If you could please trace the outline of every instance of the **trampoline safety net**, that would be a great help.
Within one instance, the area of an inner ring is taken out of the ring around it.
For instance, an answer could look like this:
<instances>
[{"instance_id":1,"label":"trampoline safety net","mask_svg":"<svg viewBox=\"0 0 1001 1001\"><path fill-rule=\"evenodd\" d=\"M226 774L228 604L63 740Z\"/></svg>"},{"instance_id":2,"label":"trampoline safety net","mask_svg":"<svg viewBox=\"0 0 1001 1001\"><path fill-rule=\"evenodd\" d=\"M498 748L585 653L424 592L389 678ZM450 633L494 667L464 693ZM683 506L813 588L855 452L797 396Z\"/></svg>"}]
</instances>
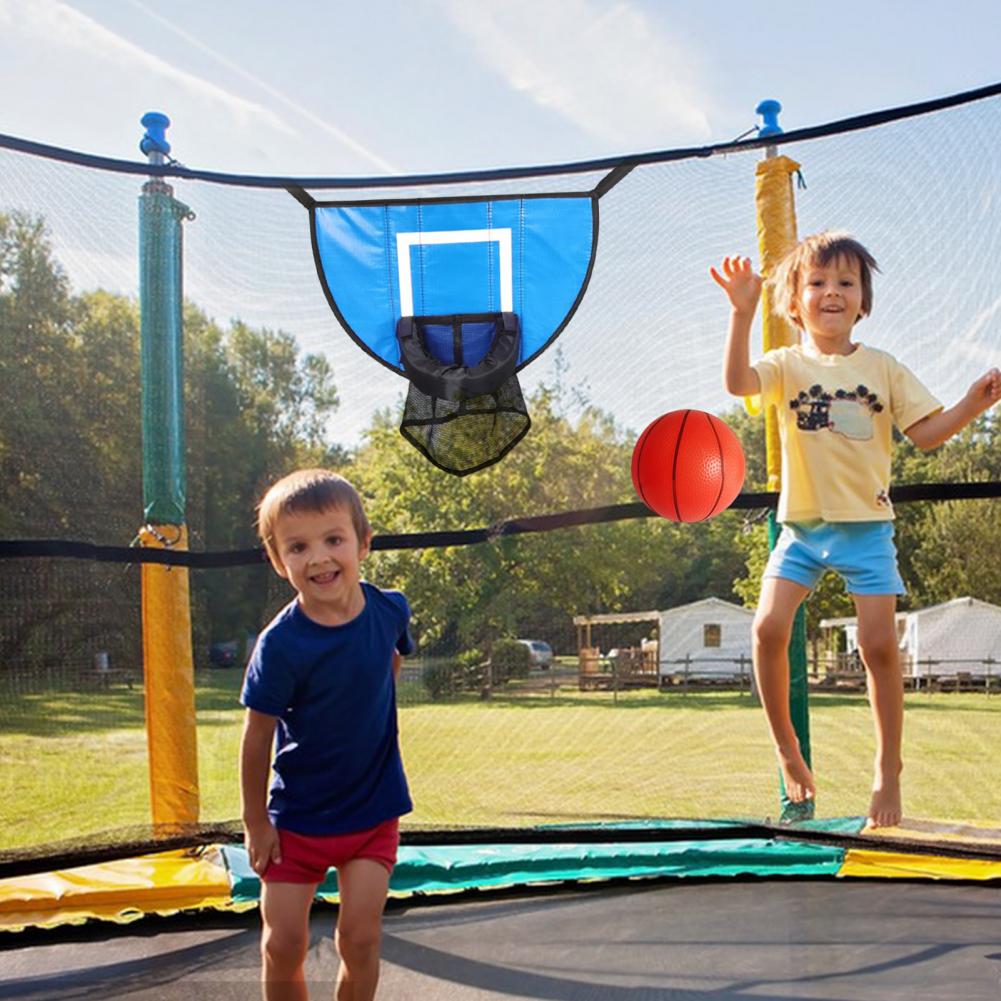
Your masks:
<instances>
[{"instance_id":1,"label":"trampoline safety net","mask_svg":"<svg viewBox=\"0 0 1001 1001\"><path fill-rule=\"evenodd\" d=\"M637 508L630 477L631 446L646 425L670 409L697 408L720 415L741 438L747 461L745 496L766 491L763 422L724 392L719 378L728 309L707 268L731 252L756 256L755 171L766 151L760 142L519 176L361 185L204 175L94 160L3 138L0 153L0 854L127 839L150 822L140 551L127 551L146 524L172 543L144 492L143 327L138 211L149 183L177 209L179 463L185 482L166 485L181 502L191 558L162 572L188 576L196 719L199 824L222 824L238 817L239 681L256 633L292 595L262 560L253 532L254 506L269 482L298 466L336 468L359 487L377 538L365 575L408 594L417 648L397 682L402 748L415 805L408 830L685 818L770 818L778 811L776 766L750 679L750 621L767 552L767 498L742 504L706 522L675 525ZM860 128L778 140L806 182L794 192L799 234L835 227L853 232L878 258L873 314L855 328L858 341L894 353L948 406L1001 357L1001 96L995 93ZM964 821L1001 818L1001 783L991 771L1001 744L1001 508L988 490L982 497L897 504L896 538L907 589L897 626L907 685L905 808L907 815ZM412 316L513 312L522 327L514 409L528 413L501 459L465 477L449 476L399 434L409 386L394 329L408 294ZM867 805L874 742L848 595L827 576L807 604L807 657L818 816L858 815ZM1001 482L1001 426L989 412L942 448L923 454L901 437L894 458L894 484ZM365 276L340 258L351 226L373 217L396 265ZM442 240L457 202L468 208L469 245ZM485 276L471 295L450 269L460 258ZM601 510L608 518L538 517Z\"/></svg>"}]
</instances>

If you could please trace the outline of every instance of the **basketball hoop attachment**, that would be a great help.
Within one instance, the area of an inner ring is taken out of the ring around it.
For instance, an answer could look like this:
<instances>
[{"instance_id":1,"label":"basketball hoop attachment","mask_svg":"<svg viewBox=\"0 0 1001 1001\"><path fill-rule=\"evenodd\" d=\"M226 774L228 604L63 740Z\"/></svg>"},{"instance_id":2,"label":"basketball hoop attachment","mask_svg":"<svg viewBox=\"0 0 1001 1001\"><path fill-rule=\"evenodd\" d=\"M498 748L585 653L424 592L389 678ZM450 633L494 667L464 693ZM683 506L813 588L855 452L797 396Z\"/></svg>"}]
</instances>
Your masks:
<instances>
[{"instance_id":1,"label":"basketball hoop attachment","mask_svg":"<svg viewBox=\"0 0 1001 1001\"><path fill-rule=\"evenodd\" d=\"M315 264L322 287L343 331L374 359L410 382L400 432L436 467L460 477L495 464L523 438L531 425L516 374L549 347L565 330L585 293L594 265L598 234L598 197L611 186L605 183L598 189L573 193L393 198L386 201L319 202L301 188L292 193L309 211Z\"/></svg>"},{"instance_id":2,"label":"basketball hoop attachment","mask_svg":"<svg viewBox=\"0 0 1001 1001\"><path fill-rule=\"evenodd\" d=\"M403 370L411 382L400 427L401 434L437 467L461 477L496 463L526 435L531 423L516 374L520 350L520 329L517 315L511 312L439 316L403 316L396 325Z\"/></svg>"}]
</instances>

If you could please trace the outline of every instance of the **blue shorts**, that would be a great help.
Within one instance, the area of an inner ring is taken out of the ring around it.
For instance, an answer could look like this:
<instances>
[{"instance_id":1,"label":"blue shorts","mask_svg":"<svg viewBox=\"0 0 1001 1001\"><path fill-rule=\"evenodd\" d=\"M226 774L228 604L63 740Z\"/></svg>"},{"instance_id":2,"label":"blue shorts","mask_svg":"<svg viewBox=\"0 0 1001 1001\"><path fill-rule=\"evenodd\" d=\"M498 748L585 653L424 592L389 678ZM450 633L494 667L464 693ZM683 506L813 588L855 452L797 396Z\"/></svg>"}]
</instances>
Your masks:
<instances>
[{"instance_id":1,"label":"blue shorts","mask_svg":"<svg viewBox=\"0 0 1001 1001\"><path fill-rule=\"evenodd\" d=\"M833 570L844 579L849 593L863 595L904 594L906 590L898 569L892 520L866 522L835 522L785 523L762 576L766 578L784 578L812 589L826 570Z\"/></svg>"}]
</instances>

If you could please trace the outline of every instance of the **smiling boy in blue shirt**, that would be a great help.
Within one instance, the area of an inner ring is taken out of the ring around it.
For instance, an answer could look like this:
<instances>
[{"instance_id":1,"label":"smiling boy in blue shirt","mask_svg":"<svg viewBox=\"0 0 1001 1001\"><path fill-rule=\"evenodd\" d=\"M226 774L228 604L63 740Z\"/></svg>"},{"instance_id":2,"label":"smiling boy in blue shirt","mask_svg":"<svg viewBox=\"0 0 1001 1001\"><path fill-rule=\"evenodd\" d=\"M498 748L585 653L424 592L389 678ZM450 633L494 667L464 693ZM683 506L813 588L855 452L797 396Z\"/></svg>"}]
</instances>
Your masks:
<instances>
[{"instance_id":1,"label":"smiling boy in blue shirt","mask_svg":"<svg viewBox=\"0 0 1001 1001\"><path fill-rule=\"evenodd\" d=\"M378 980L382 914L399 841L399 817L412 809L398 744L395 684L402 656L413 652L407 600L397 591L384 591L360 580L360 566L369 551L372 532L356 490L343 476L313 468L288 475L269 488L258 509L258 530L274 570L291 584L297 595L261 633L249 662L240 698L247 711L240 753L242 814L249 861L262 880L262 977L264 997L270 1001L306 1001L303 967L309 944L308 916L315 891L332 865L337 869L340 901L336 937L340 961L336 998L366 1001L373 998Z\"/></svg>"}]
</instances>

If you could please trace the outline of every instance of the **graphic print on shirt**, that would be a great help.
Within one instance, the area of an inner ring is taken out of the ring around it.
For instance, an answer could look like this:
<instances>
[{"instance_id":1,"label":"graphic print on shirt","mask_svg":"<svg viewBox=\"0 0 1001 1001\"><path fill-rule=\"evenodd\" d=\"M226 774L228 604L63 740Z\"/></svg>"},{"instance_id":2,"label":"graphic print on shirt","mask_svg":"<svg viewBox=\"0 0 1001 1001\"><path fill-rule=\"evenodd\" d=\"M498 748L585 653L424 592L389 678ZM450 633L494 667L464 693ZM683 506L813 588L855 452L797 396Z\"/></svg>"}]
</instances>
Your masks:
<instances>
[{"instance_id":1,"label":"graphic print on shirt","mask_svg":"<svg viewBox=\"0 0 1001 1001\"><path fill-rule=\"evenodd\" d=\"M827 391L819 384L815 384L807 391L802 390L789 403L791 409L796 412L798 430L815 431L828 430L842 435L851 440L868 441L874 437L873 415L882 411L884 407L877 395L861 384L850 390L838 389L831 393Z\"/></svg>"}]
</instances>

